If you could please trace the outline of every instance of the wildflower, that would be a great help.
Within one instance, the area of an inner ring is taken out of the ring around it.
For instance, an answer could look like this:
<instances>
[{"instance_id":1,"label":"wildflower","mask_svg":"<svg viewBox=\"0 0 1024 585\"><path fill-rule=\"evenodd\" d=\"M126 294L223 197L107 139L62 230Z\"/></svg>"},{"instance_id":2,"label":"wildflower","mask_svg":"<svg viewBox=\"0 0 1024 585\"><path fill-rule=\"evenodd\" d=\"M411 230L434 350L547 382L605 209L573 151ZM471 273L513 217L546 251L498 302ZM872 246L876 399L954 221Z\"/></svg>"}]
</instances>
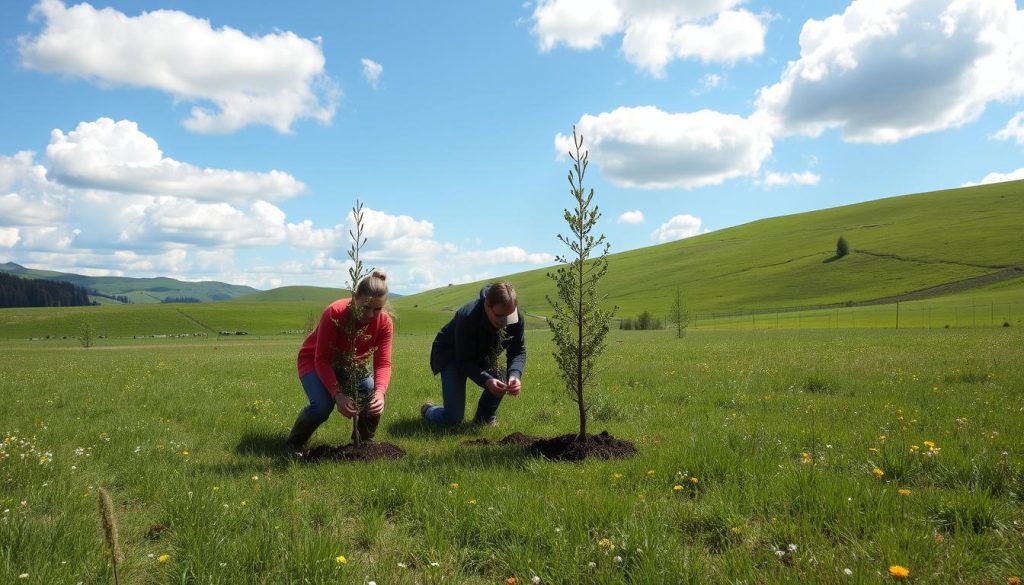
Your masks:
<instances>
[{"instance_id":1,"label":"wildflower","mask_svg":"<svg viewBox=\"0 0 1024 585\"><path fill-rule=\"evenodd\" d=\"M454 482L450 484L451 489L459 489L459 484Z\"/></svg>"},{"instance_id":2,"label":"wildflower","mask_svg":"<svg viewBox=\"0 0 1024 585\"><path fill-rule=\"evenodd\" d=\"M623 560L621 556L616 555L613 559L614 562L617 563L621 563Z\"/></svg>"},{"instance_id":3,"label":"wildflower","mask_svg":"<svg viewBox=\"0 0 1024 585\"><path fill-rule=\"evenodd\" d=\"M612 479L617 480L622 478L624 476L620 473L613 473L612 475Z\"/></svg>"},{"instance_id":4,"label":"wildflower","mask_svg":"<svg viewBox=\"0 0 1024 585\"><path fill-rule=\"evenodd\" d=\"M673 486L673 490L677 492L679 492L683 490L683 486L679 484L677 484Z\"/></svg>"},{"instance_id":5,"label":"wildflower","mask_svg":"<svg viewBox=\"0 0 1024 585\"><path fill-rule=\"evenodd\" d=\"M531 584L534 585L538 585L542 582L540 577L535 575L531 579Z\"/></svg>"},{"instance_id":6,"label":"wildflower","mask_svg":"<svg viewBox=\"0 0 1024 585\"><path fill-rule=\"evenodd\" d=\"M739 527L733 527L732 526L731 531L734 535L739 535L742 533L742 529Z\"/></svg>"},{"instance_id":7,"label":"wildflower","mask_svg":"<svg viewBox=\"0 0 1024 585\"><path fill-rule=\"evenodd\" d=\"M699 483L699 479L696 477L690 477L689 479L690 483L695 485Z\"/></svg>"},{"instance_id":8,"label":"wildflower","mask_svg":"<svg viewBox=\"0 0 1024 585\"><path fill-rule=\"evenodd\" d=\"M923 441L924 446L929 448L930 449L934 448L936 444L932 441L924 440L926 441Z\"/></svg>"},{"instance_id":9,"label":"wildflower","mask_svg":"<svg viewBox=\"0 0 1024 585\"><path fill-rule=\"evenodd\" d=\"M518 581L516 577L515 576L511 576L504 581L508 585L517 585Z\"/></svg>"},{"instance_id":10,"label":"wildflower","mask_svg":"<svg viewBox=\"0 0 1024 585\"><path fill-rule=\"evenodd\" d=\"M785 555L785 551L781 549L775 549L774 552L775 555L780 558L784 556Z\"/></svg>"},{"instance_id":11,"label":"wildflower","mask_svg":"<svg viewBox=\"0 0 1024 585\"><path fill-rule=\"evenodd\" d=\"M614 543L608 538L603 538L598 542L598 546L605 548L612 551L615 547Z\"/></svg>"},{"instance_id":12,"label":"wildflower","mask_svg":"<svg viewBox=\"0 0 1024 585\"><path fill-rule=\"evenodd\" d=\"M801 462L804 464L810 464L813 460L811 453L807 452L801 452Z\"/></svg>"},{"instance_id":13,"label":"wildflower","mask_svg":"<svg viewBox=\"0 0 1024 585\"><path fill-rule=\"evenodd\" d=\"M431 561L430 566L436 568L440 566L438 562L432 562Z\"/></svg>"},{"instance_id":14,"label":"wildflower","mask_svg":"<svg viewBox=\"0 0 1024 585\"><path fill-rule=\"evenodd\" d=\"M592 561L588 563L588 568L592 569L596 568L596 563Z\"/></svg>"},{"instance_id":15,"label":"wildflower","mask_svg":"<svg viewBox=\"0 0 1024 585\"><path fill-rule=\"evenodd\" d=\"M873 454L879 454L880 452L879 448L871 447L867 450Z\"/></svg>"},{"instance_id":16,"label":"wildflower","mask_svg":"<svg viewBox=\"0 0 1024 585\"><path fill-rule=\"evenodd\" d=\"M651 469L653 470L648 470L647 473L648 476L653 476L656 474L655 470Z\"/></svg>"},{"instance_id":17,"label":"wildflower","mask_svg":"<svg viewBox=\"0 0 1024 585\"><path fill-rule=\"evenodd\" d=\"M888 570L890 575L898 579L903 579L909 576L910 572L908 568L898 565L890 566Z\"/></svg>"},{"instance_id":18,"label":"wildflower","mask_svg":"<svg viewBox=\"0 0 1024 585\"><path fill-rule=\"evenodd\" d=\"M848 576L850 576L854 573L853 572L852 570L848 568L844 568L843 573Z\"/></svg>"},{"instance_id":19,"label":"wildflower","mask_svg":"<svg viewBox=\"0 0 1024 585\"><path fill-rule=\"evenodd\" d=\"M377 585L375 581L368 581L367 585Z\"/></svg>"},{"instance_id":20,"label":"wildflower","mask_svg":"<svg viewBox=\"0 0 1024 585\"><path fill-rule=\"evenodd\" d=\"M791 543L787 547L790 552L796 552L798 548L799 547L795 544Z\"/></svg>"},{"instance_id":21,"label":"wildflower","mask_svg":"<svg viewBox=\"0 0 1024 585\"><path fill-rule=\"evenodd\" d=\"M920 448L918 445L912 445L910 449L911 454L912 453L916 453L919 452Z\"/></svg>"},{"instance_id":22,"label":"wildflower","mask_svg":"<svg viewBox=\"0 0 1024 585\"><path fill-rule=\"evenodd\" d=\"M398 562L397 565L398 567L403 569L407 568L407 566L406 564L402 562Z\"/></svg>"},{"instance_id":23,"label":"wildflower","mask_svg":"<svg viewBox=\"0 0 1024 585\"><path fill-rule=\"evenodd\" d=\"M902 488L897 490L898 495L907 496L909 495L913 492L909 489L905 488Z\"/></svg>"},{"instance_id":24,"label":"wildflower","mask_svg":"<svg viewBox=\"0 0 1024 585\"><path fill-rule=\"evenodd\" d=\"M163 554L158 557L157 556L157 561L161 563L165 563L169 561L171 557L170 556L169 554Z\"/></svg>"},{"instance_id":25,"label":"wildflower","mask_svg":"<svg viewBox=\"0 0 1024 585\"><path fill-rule=\"evenodd\" d=\"M189 456L189 451L187 450L183 450L182 453L183 456Z\"/></svg>"},{"instance_id":26,"label":"wildflower","mask_svg":"<svg viewBox=\"0 0 1024 585\"><path fill-rule=\"evenodd\" d=\"M19 575L19 579L27 579L29 576L29 574L27 573L23 573Z\"/></svg>"},{"instance_id":27,"label":"wildflower","mask_svg":"<svg viewBox=\"0 0 1024 585\"><path fill-rule=\"evenodd\" d=\"M879 441L884 443L886 439L886 435L880 435L879 437Z\"/></svg>"},{"instance_id":28,"label":"wildflower","mask_svg":"<svg viewBox=\"0 0 1024 585\"><path fill-rule=\"evenodd\" d=\"M467 504L471 505L475 505L477 504L477 500L473 499L467 501Z\"/></svg>"},{"instance_id":29,"label":"wildflower","mask_svg":"<svg viewBox=\"0 0 1024 585\"><path fill-rule=\"evenodd\" d=\"M875 467L872 472L875 478L881 478L885 474L883 470L879 468Z\"/></svg>"},{"instance_id":30,"label":"wildflower","mask_svg":"<svg viewBox=\"0 0 1024 585\"><path fill-rule=\"evenodd\" d=\"M1017 577L1011 577L1007 579L1007 584L1010 585L1021 585L1021 579Z\"/></svg>"},{"instance_id":31,"label":"wildflower","mask_svg":"<svg viewBox=\"0 0 1024 585\"><path fill-rule=\"evenodd\" d=\"M335 559L336 563L340 565L344 565L348 562L346 557L343 555L338 555Z\"/></svg>"}]
</instances>

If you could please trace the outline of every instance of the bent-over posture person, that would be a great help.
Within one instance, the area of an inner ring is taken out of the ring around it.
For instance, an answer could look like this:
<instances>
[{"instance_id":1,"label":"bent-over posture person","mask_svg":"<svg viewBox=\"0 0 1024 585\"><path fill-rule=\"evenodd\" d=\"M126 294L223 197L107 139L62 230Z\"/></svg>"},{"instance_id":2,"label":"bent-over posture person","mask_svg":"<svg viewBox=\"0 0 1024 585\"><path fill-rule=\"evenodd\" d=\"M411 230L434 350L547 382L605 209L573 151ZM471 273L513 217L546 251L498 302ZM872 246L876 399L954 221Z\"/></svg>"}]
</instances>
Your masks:
<instances>
[{"instance_id":1,"label":"bent-over posture person","mask_svg":"<svg viewBox=\"0 0 1024 585\"><path fill-rule=\"evenodd\" d=\"M344 368L336 368L345 351L358 362L364 362L373 351L373 375L357 381L358 391L365 394L373 392L373 398L359 415L358 430L360 440L373 440L382 413L391 373L391 358L393 326L390 316L383 309L387 300L388 290L385 274L375 271L359 281L351 299L340 299L330 304L323 313L317 326L304 341L298 354L298 374L309 403L298 415L287 440L288 447L293 450L300 450L319 426L329 418L331 411L335 408L348 419L356 414L354 401L342 391L344 376L353 375ZM352 332L357 332L355 339L351 339Z\"/></svg>"},{"instance_id":2,"label":"bent-over posture person","mask_svg":"<svg viewBox=\"0 0 1024 585\"><path fill-rule=\"evenodd\" d=\"M421 416L430 423L453 425L463 421L466 405L466 384L468 378L482 389L473 422L495 425L497 410L505 393L515 396L520 393L522 375L526 360L525 329L517 304L516 291L510 283L500 282L482 288L478 298L462 306L436 336L432 346L430 363L433 373L441 376L443 407L427 402L421 408ZM496 368L502 352L507 358L507 381L500 378Z\"/></svg>"}]
</instances>

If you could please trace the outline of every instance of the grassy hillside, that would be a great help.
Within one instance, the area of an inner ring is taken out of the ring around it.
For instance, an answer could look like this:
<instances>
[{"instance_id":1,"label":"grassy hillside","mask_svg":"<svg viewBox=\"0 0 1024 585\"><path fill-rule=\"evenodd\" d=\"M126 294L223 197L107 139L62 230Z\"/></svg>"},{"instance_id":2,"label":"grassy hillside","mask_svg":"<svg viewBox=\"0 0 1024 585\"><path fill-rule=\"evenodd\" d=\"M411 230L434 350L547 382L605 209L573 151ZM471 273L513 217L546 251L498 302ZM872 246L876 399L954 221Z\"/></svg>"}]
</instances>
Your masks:
<instances>
[{"instance_id":1,"label":"grassy hillside","mask_svg":"<svg viewBox=\"0 0 1024 585\"><path fill-rule=\"evenodd\" d=\"M306 302L320 304L324 306L340 298L346 298L350 295L350 291L343 289L309 286L287 286L265 291L256 292L241 299L236 299L230 302L261 303L294 302Z\"/></svg>"},{"instance_id":2,"label":"grassy hillside","mask_svg":"<svg viewBox=\"0 0 1024 585\"><path fill-rule=\"evenodd\" d=\"M669 308L677 286L691 309L700 311L789 308L834 303L862 303L935 287L931 297L963 290L954 283L990 275L1010 275L1017 282L1024 273L1012 271L1024 263L1024 181L1020 181L888 198L859 204L763 220L683 240L612 255L603 291L629 315L647 309L661 314ZM424 292L397 300L395 306L437 309L456 307L475 295L482 281ZM522 306L532 312L547 312L545 295L554 292L546 268L506 277L517 286ZM846 238L853 252L840 260L833 257L839 236ZM558 245L552 233L550 249Z\"/></svg>"},{"instance_id":3,"label":"grassy hillside","mask_svg":"<svg viewBox=\"0 0 1024 585\"><path fill-rule=\"evenodd\" d=\"M14 263L0 264L0 271L26 278L32 278L70 282L91 291L113 296L127 296L134 304L158 303L169 297L191 297L205 301L226 300L253 294L257 290L247 286L235 285L214 281L187 282L165 277L151 278L105 277L94 277L69 273L30 269ZM105 303L104 297L96 296L94 300Z\"/></svg>"}]
</instances>

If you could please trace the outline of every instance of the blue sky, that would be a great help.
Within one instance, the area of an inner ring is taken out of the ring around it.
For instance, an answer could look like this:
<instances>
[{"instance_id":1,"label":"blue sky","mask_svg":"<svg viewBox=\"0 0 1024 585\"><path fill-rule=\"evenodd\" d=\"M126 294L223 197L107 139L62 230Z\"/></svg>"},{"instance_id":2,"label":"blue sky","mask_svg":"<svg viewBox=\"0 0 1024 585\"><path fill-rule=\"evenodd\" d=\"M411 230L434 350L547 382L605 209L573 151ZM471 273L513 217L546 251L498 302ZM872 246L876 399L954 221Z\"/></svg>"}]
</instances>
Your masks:
<instances>
[{"instance_id":1,"label":"blue sky","mask_svg":"<svg viewBox=\"0 0 1024 585\"><path fill-rule=\"evenodd\" d=\"M189 280L218 280L264 288L288 285L346 286L349 210L358 198L367 206L368 261L390 273L393 291L406 293L550 265L562 251L555 235L567 231L560 211L571 203L566 176L571 162L561 155L576 124L591 150L588 182L604 215L599 225L617 253L765 218L885 197L1024 177L1024 7L1013 0L790 1L688 0L547 0L521 3L471 2L281 3L154 1L84 3L8 0L0 4L0 259L32 267L96 275L169 276Z\"/></svg>"}]
</instances>

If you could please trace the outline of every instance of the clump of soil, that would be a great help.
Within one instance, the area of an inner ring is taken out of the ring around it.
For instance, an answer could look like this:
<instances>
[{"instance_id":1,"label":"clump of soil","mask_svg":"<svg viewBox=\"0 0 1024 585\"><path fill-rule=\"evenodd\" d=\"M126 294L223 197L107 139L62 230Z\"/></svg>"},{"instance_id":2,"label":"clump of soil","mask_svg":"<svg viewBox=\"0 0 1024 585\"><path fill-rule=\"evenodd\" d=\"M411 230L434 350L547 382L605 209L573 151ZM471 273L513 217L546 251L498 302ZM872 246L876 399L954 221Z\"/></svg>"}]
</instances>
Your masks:
<instances>
[{"instance_id":1,"label":"clump of soil","mask_svg":"<svg viewBox=\"0 0 1024 585\"><path fill-rule=\"evenodd\" d=\"M156 540L161 538L162 534L167 531L167 527L158 523L150 526L145 535L148 540Z\"/></svg>"},{"instance_id":2,"label":"clump of soil","mask_svg":"<svg viewBox=\"0 0 1024 585\"><path fill-rule=\"evenodd\" d=\"M638 452L635 446L630 442L617 439L604 431L597 435L586 435L585 441L578 441L578 434L569 434L547 439L540 439L529 445L530 454L542 456L548 459L567 461L580 461L590 457L606 459L631 457Z\"/></svg>"},{"instance_id":3,"label":"clump of soil","mask_svg":"<svg viewBox=\"0 0 1024 585\"><path fill-rule=\"evenodd\" d=\"M578 461L591 457L606 459L630 457L638 452L632 443L617 439L605 431L597 435L587 435L585 441L578 441L578 434L569 434L551 438L543 438L516 432L505 437L496 442L486 438L481 438L463 441L460 445L467 446L516 445L524 447L533 455L561 461Z\"/></svg>"},{"instance_id":4,"label":"clump of soil","mask_svg":"<svg viewBox=\"0 0 1024 585\"><path fill-rule=\"evenodd\" d=\"M362 443L358 448L353 444L347 444L339 446L321 445L302 453L301 460L307 462L332 461L370 461L384 459L395 460L404 457L405 451L393 443L369 441Z\"/></svg>"}]
</instances>

